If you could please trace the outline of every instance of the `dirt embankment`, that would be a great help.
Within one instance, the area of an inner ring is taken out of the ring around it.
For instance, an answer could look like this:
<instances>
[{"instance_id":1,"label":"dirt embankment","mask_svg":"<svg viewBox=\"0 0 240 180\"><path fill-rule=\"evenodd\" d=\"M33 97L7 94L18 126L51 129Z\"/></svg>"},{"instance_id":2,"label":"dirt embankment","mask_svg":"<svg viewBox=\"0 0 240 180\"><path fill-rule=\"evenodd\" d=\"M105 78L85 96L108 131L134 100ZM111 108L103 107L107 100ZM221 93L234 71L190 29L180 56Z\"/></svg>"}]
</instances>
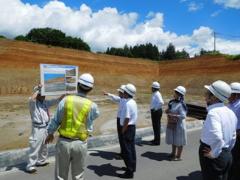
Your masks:
<instances>
[{"instance_id":1,"label":"dirt embankment","mask_svg":"<svg viewBox=\"0 0 240 180\"><path fill-rule=\"evenodd\" d=\"M31 43L5 40L0 40L0 85L0 95L11 94L30 94L33 85L39 82L39 63L60 64L69 64L79 66L80 73L89 72L93 74L95 78L96 84L93 94L100 94L103 89L115 89L121 84L131 82L137 86L139 94L149 91L149 88L152 80L160 81L163 93L167 93L177 85L181 84L187 87L188 91L191 95L201 95L201 90L204 84L208 84L215 80L220 79L230 82L235 81L240 81L240 61L235 61L227 60L223 57L213 57L209 56L197 58L189 60L163 61L159 63L147 60L127 58L87 52L48 46Z\"/></svg>"},{"instance_id":2,"label":"dirt embankment","mask_svg":"<svg viewBox=\"0 0 240 180\"><path fill-rule=\"evenodd\" d=\"M240 61L233 61L227 60L222 57L204 57L188 60L168 61L156 62L140 59L135 59L91 53L36 44L24 42L5 40L0 40L0 129L0 138L1 146L0 151L8 149L26 147L28 144L28 139L31 129L31 123L28 108L28 97L31 93L33 86L39 83L39 63L58 64L66 64L79 66L80 74L84 72L91 72L95 78L95 89L90 93L92 99L97 100L101 113L100 118L96 120L95 127L95 135L111 133L116 131L116 123L115 119L117 106L107 100L103 95L103 90L115 93L120 84L125 84L131 82L137 86L137 94L136 98L139 109L138 127L142 127L151 126L149 110L150 92L150 87L153 80L161 82L161 92L166 103L172 97L172 90L178 85L184 85L187 89L187 94L186 98L187 102L192 102L204 104L203 91L203 86L212 82L217 79L221 79L227 82L240 81ZM50 109L53 114L55 109ZM163 121L165 120L165 116L163 116Z\"/></svg>"}]
</instances>

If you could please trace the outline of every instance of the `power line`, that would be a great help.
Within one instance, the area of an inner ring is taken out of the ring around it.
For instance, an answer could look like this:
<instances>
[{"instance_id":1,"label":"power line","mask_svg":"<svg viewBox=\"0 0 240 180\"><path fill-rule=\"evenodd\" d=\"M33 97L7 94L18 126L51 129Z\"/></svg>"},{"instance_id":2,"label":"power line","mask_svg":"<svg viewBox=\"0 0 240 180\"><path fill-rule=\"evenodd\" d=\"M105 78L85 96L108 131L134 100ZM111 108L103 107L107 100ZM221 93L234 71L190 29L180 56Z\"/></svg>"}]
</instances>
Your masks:
<instances>
[{"instance_id":1,"label":"power line","mask_svg":"<svg viewBox=\"0 0 240 180\"><path fill-rule=\"evenodd\" d=\"M240 35L234 35L223 33L217 32L213 32L219 37L223 37L224 38L231 39L240 40Z\"/></svg>"},{"instance_id":2,"label":"power line","mask_svg":"<svg viewBox=\"0 0 240 180\"><path fill-rule=\"evenodd\" d=\"M218 38L227 39L225 40L239 41L240 39L240 35L234 35L223 33L213 31L213 48L214 52L216 51L217 39Z\"/></svg>"}]
</instances>

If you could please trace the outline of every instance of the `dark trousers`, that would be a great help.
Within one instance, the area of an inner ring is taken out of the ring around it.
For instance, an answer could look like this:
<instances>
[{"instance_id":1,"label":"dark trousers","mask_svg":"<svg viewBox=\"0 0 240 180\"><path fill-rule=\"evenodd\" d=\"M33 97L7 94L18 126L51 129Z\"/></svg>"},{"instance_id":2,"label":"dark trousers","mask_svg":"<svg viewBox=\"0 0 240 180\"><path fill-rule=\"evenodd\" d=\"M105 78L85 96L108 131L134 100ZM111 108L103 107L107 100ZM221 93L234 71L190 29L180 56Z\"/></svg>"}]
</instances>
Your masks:
<instances>
[{"instance_id":1,"label":"dark trousers","mask_svg":"<svg viewBox=\"0 0 240 180\"><path fill-rule=\"evenodd\" d=\"M156 111L155 110L151 110L151 114L152 124L154 135L154 142L158 144L160 144L161 138L160 139L161 127L161 121L162 113L162 109L160 109Z\"/></svg>"},{"instance_id":2,"label":"dark trousers","mask_svg":"<svg viewBox=\"0 0 240 180\"><path fill-rule=\"evenodd\" d=\"M228 176L228 173L230 169L232 161L232 156L230 151L226 149L223 148L222 151L218 157L214 159L210 159L206 157L204 157L203 152L204 147L210 147L204 144L202 142L199 148L199 156L200 164L202 172L202 179L205 180L227 180Z\"/></svg>"},{"instance_id":3,"label":"dark trousers","mask_svg":"<svg viewBox=\"0 0 240 180\"><path fill-rule=\"evenodd\" d=\"M132 172L132 173L136 171L136 157L135 142L135 138L136 126L134 125L129 125L127 129L124 133L122 137L123 137L123 159L125 164L127 168L127 171Z\"/></svg>"},{"instance_id":4,"label":"dark trousers","mask_svg":"<svg viewBox=\"0 0 240 180\"><path fill-rule=\"evenodd\" d=\"M240 178L240 137L238 136L236 140L236 142L234 148L232 149L232 153L233 161L229 174L228 180L239 180Z\"/></svg>"},{"instance_id":5,"label":"dark trousers","mask_svg":"<svg viewBox=\"0 0 240 180\"><path fill-rule=\"evenodd\" d=\"M123 152L122 153L123 145L123 141L122 138L123 140L122 135L122 131L121 133L122 129L122 128L120 124L120 118L117 118L117 129L118 137L120 148L120 153L122 156Z\"/></svg>"}]
</instances>

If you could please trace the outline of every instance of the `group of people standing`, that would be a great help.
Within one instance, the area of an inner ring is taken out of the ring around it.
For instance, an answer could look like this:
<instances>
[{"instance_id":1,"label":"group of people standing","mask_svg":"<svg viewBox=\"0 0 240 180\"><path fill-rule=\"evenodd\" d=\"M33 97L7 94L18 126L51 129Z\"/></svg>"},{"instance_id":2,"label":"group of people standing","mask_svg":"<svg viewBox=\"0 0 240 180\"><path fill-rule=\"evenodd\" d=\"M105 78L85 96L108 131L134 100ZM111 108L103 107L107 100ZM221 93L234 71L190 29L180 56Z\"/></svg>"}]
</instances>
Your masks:
<instances>
[{"instance_id":1,"label":"group of people standing","mask_svg":"<svg viewBox=\"0 0 240 180\"><path fill-rule=\"evenodd\" d=\"M134 137L136 132L137 106L134 100L132 99L135 93L130 97L134 104L130 104L127 94L129 94L128 89L130 85L134 87L134 85L129 84L123 85L118 89L119 94L117 95L111 94L104 91L104 95L107 95L113 102L118 103L117 124L117 129L120 147L120 153L116 156L123 159L126 165L126 172L119 177L126 178L133 178L136 167L136 157ZM174 94L173 99L169 102L168 107L166 111L168 118L168 124L166 134L166 143L172 145L172 151L169 156L170 159L174 161L180 161L183 147L187 143L186 130L185 120L187 109L186 105L184 102L184 97L186 93L186 89L182 86L179 86L174 89ZM164 101L160 92L160 85L157 81L153 82L151 87L152 95L150 106L152 125L153 129L154 139L149 142L149 144L156 146L160 145L161 141L161 117L162 117ZM132 109L132 115L127 116L128 109ZM124 128L128 129L128 134L121 130ZM128 117L134 123L129 123Z\"/></svg>"},{"instance_id":2,"label":"group of people standing","mask_svg":"<svg viewBox=\"0 0 240 180\"><path fill-rule=\"evenodd\" d=\"M93 122L99 115L99 110L97 105L86 97L89 92L93 89L94 83L94 79L91 74L85 73L80 76L78 82L78 93L75 95L62 96L54 100L45 100L45 96L41 96L41 86L38 86L29 101L32 124L32 133L29 139L30 145L29 163L26 168L27 172L32 173L36 172L36 166L42 166L47 165L47 148L46 144L53 141L54 137L54 132L58 130L59 136L56 146L55 179L62 180L67 180L70 165L73 180L79 180L84 179L84 175L85 159L87 155L87 140L93 129ZM199 157L203 180L235 180L239 178L240 158L240 83L232 83L231 86L224 82L219 80L206 87L205 100L207 104L207 117L204 123L200 139ZM136 87L132 84L120 85L117 95L104 92L112 101L118 103L117 124L117 130L120 147L120 152L117 158L122 159L126 165L124 174L119 174L119 178L134 178L134 173L136 170L136 155L135 142L136 126L138 115L137 103L134 99L136 92ZM177 86L173 92L173 97L168 103L165 112L167 116L166 139L166 143L172 146L172 150L168 157L173 161L182 161L182 156L183 146L187 144L186 125L185 119L187 114L187 107L184 100L186 93L186 89L182 86ZM151 87L152 95L150 107L154 138L149 144L157 146L161 144L161 120L164 102L160 90L160 84L155 81ZM54 118L50 121L48 108L58 103L58 106ZM229 105L227 106L223 103L229 98Z\"/></svg>"}]
</instances>

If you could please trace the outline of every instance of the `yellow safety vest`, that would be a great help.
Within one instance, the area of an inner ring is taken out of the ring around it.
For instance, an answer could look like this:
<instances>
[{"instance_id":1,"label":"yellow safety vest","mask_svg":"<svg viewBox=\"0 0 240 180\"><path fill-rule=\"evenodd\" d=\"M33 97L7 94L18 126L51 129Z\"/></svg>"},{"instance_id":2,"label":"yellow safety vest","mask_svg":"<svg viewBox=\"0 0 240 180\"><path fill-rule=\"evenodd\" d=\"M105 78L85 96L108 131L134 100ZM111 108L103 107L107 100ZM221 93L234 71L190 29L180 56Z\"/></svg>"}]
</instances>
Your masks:
<instances>
[{"instance_id":1,"label":"yellow safety vest","mask_svg":"<svg viewBox=\"0 0 240 180\"><path fill-rule=\"evenodd\" d=\"M75 139L79 139L83 141L85 141L88 137L87 124L86 120L89 112L91 108L92 102L89 100L85 98L78 96L70 95L66 97L66 99L64 109L65 114L60 127L58 131L59 131L60 135L68 138Z\"/></svg>"}]
</instances>

